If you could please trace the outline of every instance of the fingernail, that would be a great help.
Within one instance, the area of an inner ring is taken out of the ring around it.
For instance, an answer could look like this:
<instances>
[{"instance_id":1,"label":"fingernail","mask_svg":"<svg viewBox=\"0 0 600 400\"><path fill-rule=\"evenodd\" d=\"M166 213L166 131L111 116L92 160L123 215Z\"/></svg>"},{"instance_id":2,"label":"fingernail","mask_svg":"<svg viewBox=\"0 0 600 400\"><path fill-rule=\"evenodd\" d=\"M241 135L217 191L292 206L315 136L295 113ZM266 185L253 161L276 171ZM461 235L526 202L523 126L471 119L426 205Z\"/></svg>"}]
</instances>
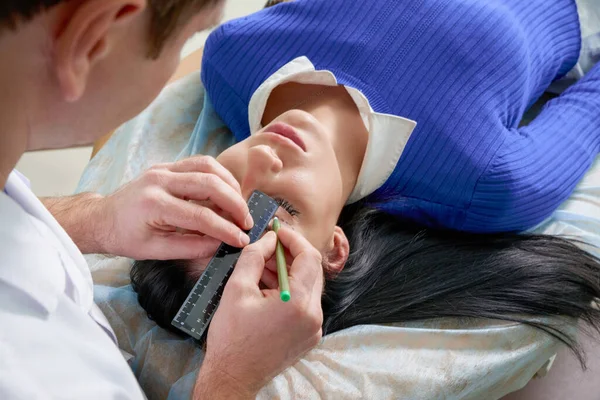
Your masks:
<instances>
[{"instance_id":1,"label":"fingernail","mask_svg":"<svg viewBox=\"0 0 600 400\"><path fill-rule=\"evenodd\" d=\"M242 244L242 246L247 246L250 242L250 237L246 234L244 232L240 232L240 241Z\"/></svg>"},{"instance_id":2,"label":"fingernail","mask_svg":"<svg viewBox=\"0 0 600 400\"><path fill-rule=\"evenodd\" d=\"M252 217L249 213L246 218L245 223L247 229L251 229L254 225L254 222Z\"/></svg>"}]
</instances>

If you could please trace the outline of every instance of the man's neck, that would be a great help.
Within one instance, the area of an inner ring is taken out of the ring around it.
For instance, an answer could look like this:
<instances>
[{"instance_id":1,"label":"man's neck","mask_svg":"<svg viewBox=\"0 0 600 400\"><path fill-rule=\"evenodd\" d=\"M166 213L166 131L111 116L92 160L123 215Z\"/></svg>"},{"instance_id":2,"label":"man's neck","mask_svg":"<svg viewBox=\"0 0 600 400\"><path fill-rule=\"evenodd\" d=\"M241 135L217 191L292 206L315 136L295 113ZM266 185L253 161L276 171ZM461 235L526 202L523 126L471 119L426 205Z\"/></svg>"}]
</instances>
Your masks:
<instances>
[{"instance_id":1,"label":"man's neck","mask_svg":"<svg viewBox=\"0 0 600 400\"><path fill-rule=\"evenodd\" d=\"M15 118L17 114L10 115L8 111L13 108L11 102L2 102L6 106L0 112L0 189L4 189L9 175L16 165L26 148L28 134L27 125L19 123L18 118ZM7 93L0 90L0 93Z\"/></svg>"},{"instance_id":2,"label":"man's neck","mask_svg":"<svg viewBox=\"0 0 600 400\"><path fill-rule=\"evenodd\" d=\"M0 110L0 186L3 190L9 175L16 165L22 155L26 151L29 135L29 109L30 105L27 99L28 93L31 93L31 82L26 79L26 73L20 65L18 57L12 58L0 58L0 102L2 106ZM5 36L0 42L0 54L18 54L23 51L15 49L15 43L10 42Z\"/></svg>"}]
</instances>

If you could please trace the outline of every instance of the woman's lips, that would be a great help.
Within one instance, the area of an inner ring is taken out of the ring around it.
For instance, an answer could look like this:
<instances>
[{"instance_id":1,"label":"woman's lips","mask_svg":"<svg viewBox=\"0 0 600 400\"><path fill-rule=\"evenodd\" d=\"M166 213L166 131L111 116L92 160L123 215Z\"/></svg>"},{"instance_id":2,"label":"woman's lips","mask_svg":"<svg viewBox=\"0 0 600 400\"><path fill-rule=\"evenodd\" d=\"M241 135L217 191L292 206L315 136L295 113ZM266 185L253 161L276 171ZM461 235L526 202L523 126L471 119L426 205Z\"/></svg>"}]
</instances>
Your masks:
<instances>
[{"instance_id":1,"label":"woman's lips","mask_svg":"<svg viewBox=\"0 0 600 400\"><path fill-rule=\"evenodd\" d=\"M305 152L306 152L306 146L304 142L300 136L293 127L284 123L278 122L268 126L264 131L265 133L269 132L274 133L288 139Z\"/></svg>"}]
</instances>

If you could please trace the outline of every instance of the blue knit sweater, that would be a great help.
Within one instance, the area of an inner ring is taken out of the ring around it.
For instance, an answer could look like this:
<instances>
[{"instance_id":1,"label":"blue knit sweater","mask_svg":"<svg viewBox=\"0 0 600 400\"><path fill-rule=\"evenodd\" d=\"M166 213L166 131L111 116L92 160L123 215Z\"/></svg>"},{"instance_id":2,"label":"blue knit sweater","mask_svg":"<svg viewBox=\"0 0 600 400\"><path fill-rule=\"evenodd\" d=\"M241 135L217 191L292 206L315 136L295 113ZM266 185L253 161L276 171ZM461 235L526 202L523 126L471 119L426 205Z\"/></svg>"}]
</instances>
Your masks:
<instances>
[{"instance_id":1,"label":"blue knit sweater","mask_svg":"<svg viewBox=\"0 0 600 400\"><path fill-rule=\"evenodd\" d=\"M373 206L425 225L477 232L520 231L530 228L545 219L567 198L600 150L600 65L596 65L587 77L549 104L530 126L518 128L524 113L554 80L568 72L576 63L580 48L580 34L577 10L574 0L374 0L370 2L355 0L295 0L226 24L213 33L206 44L202 72L203 82L217 112L240 141L249 136L248 105L252 94L271 74L296 57L307 56L316 68L333 71L340 83L357 88L365 94L375 111L402 116L419 122L394 172L384 185L367 199Z\"/></svg>"}]
</instances>

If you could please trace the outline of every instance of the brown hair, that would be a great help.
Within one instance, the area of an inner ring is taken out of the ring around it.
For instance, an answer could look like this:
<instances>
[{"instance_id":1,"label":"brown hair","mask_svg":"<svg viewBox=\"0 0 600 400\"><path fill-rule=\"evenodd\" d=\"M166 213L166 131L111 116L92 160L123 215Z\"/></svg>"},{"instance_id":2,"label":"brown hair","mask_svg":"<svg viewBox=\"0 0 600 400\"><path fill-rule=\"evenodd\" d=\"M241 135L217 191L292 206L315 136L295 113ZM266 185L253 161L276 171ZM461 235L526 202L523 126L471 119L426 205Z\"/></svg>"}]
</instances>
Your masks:
<instances>
[{"instance_id":1,"label":"brown hair","mask_svg":"<svg viewBox=\"0 0 600 400\"><path fill-rule=\"evenodd\" d=\"M162 48L167 40L177 31L177 27L183 24L205 7L215 5L222 0L148 0L149 6L151 11L150 34L150 57L158 57Z\"/></svg>"},{"instance_id":2,"label":"brown hair","mask_svg":"<svg viewBox=\"0 0 600 400\"><path fill-rule=\"evenodd\" d=\"M148 6L151 12L150 31L149 55L154 58L158 57L161 50L168 39L177 31L177 27L183 24L203 8L217 3L221 0L148 0ZM0 0L0 30L3 28L16 29L19 23L25 22L31 19L37 14L42 11L69 0Z\"/></svg>"}]
</instances>

